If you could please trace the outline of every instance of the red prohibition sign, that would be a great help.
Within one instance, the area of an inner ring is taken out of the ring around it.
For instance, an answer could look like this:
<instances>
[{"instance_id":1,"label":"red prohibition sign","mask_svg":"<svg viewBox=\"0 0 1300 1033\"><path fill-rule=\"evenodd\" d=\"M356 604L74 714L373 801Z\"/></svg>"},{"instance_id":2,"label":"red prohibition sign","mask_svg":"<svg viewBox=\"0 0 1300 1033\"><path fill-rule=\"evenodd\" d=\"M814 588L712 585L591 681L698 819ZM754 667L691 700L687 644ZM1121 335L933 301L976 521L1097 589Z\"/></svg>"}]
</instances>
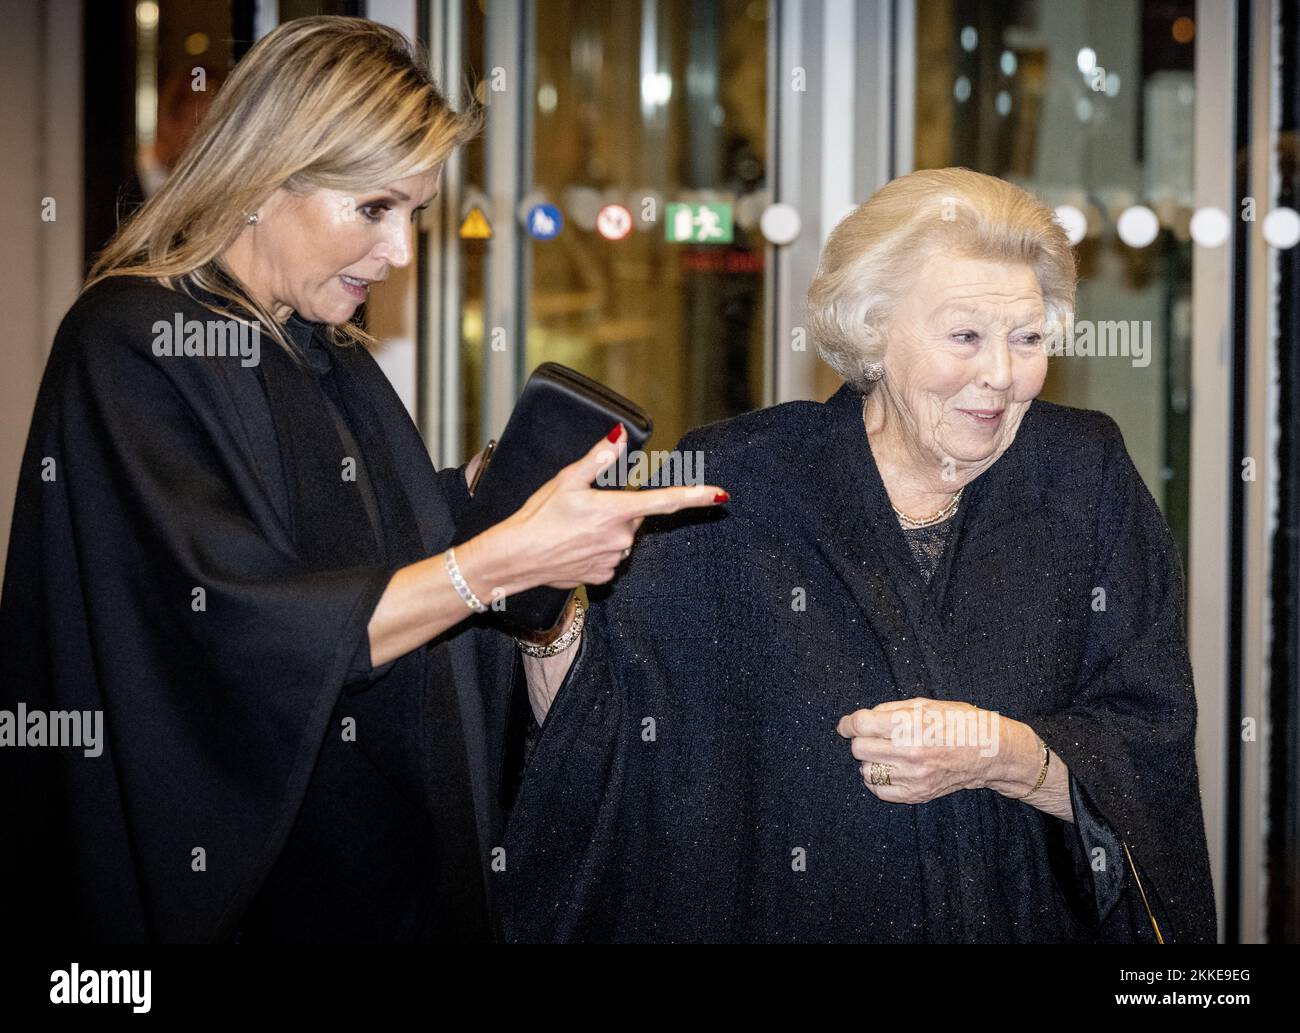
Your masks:
<instances>
[{"instance_id":1,"label":"red prohibition sign","mask_svg":"<svg viewBox=\"0 0 1300 1033\"><path fill-rule=\"evenodd\" d=\"M632 230L632 217L630 212L625 206L615 203L604 205L599 211L596 222L596 227L601 236L612 241L624 239Z\"/></svg>"}]
</instances>

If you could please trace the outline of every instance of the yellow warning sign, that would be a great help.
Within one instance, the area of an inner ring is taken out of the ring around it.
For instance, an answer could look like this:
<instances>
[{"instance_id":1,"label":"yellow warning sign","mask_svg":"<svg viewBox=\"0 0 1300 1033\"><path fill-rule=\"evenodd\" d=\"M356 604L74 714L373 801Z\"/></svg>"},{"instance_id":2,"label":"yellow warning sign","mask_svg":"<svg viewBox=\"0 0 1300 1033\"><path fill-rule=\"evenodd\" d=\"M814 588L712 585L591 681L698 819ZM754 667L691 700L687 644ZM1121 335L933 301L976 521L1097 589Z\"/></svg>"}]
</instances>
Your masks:
<instances>
[{"instance_id":1,"label":"yellow warning sign","mask_svg":"<svg viewBox=\"0 0 1300 1033\"><path fill-rule=\"evenodd\" d=\"M462 239L489 239L492 235L492 230L484 214L480 208L474 207L470 211L460 228L459 235Z\"/></svg>"}]
</instances>

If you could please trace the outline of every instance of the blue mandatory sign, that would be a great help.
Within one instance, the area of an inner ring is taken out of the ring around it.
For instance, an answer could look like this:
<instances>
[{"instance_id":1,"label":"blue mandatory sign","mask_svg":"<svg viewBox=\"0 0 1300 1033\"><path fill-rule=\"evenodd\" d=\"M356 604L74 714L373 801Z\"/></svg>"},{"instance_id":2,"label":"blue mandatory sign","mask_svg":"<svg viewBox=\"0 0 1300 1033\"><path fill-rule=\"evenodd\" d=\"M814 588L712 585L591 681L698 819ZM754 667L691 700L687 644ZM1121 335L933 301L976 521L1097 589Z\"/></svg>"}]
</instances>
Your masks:
<instances>
[{"instance_id":1,"label":"blue mandatory sign","mask_svg":"<svg viewBox=\"0 0 1300 1033\"><path fill-rule=\"evenodd\" d=\"M560 233L563 226L563 217L558 208L550 204L543 203L532 207L527 214L526 229L530 236L539 240L550 240L556 238Z\"/></svg>"}]
</instances>

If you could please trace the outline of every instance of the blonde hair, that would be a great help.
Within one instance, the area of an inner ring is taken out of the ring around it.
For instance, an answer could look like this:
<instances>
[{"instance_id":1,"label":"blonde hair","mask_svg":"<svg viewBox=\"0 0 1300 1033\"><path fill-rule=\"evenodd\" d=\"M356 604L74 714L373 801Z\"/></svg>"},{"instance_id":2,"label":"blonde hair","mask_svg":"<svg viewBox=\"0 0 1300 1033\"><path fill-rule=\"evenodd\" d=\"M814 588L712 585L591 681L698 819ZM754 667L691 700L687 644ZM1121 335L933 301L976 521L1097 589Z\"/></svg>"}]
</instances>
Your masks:
<instances>
[{"instance_id":1,"label":"blonde hair","mask_svg":"<svg viewBox=\"0 0 1300 1033\"><path fill-rule=\"evenodd\" d=\"M320 16L287 21L258 42L233 69L176 166L159 191L125 221L94 262L82 290L111 275L143 276L192 296L196 285L253 314L291 354L291 345L273 314L251 296L219 258L247 226L247 218L279 187L302 195L318 188L357 190L431 171L482 127L482 110L475 105L462 115L453 110L427 72L423 52L393 28L359 18ZM329 327L337 344L374 344L374 339L353 322Z\"/></svg>"},{"instance_id":2,"label":"blonde hair","mask_svg":"<svg viewBox=\"0 0 1300 1033\"><path fill-rule=\"evenodd\" d=\"M810 329L823 360L859 391L869 391L873 383L864 376L867 364L881 361L886 346L884 325L900 297L911 288L919 265L940 250L965 257L1029 265L1035 273L1042 293L1048 323L1062 322L1073 313L1077 281L1075 259L1068 237L1050 208L1016 185L962 167L918 171L892 180L843 218L830 234L806 297Z\"/></svg>"}]
</instances>

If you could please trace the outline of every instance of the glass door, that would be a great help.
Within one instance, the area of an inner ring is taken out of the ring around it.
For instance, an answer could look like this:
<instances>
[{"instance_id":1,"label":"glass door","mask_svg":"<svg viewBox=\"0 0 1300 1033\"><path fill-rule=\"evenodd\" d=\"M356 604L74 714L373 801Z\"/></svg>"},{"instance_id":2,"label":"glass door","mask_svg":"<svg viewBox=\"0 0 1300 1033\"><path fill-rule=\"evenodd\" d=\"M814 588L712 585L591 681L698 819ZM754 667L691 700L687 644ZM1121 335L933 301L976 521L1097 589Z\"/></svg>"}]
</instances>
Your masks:
<instances>
[{"instance_id":1,"label":"glass door","mask_svg":"<svg viewBox=\"0 0 1300 1033\"><path fill-rule=\"evenodd\" d=\"M669 449L688 428L760 406L763 399L764 243L758 229L767 172L767 4L759 0L548 0L542 4L468 1L456 4L461 30L462 80L477 83L488 108L489 128L464 154L455 242L462 298L459 332L460 416L455 461L462 460L499 432L525 376L542 361L556 361L602 381L645 407L655 418L654 446Z\"/></svg>"}]
</instances>

